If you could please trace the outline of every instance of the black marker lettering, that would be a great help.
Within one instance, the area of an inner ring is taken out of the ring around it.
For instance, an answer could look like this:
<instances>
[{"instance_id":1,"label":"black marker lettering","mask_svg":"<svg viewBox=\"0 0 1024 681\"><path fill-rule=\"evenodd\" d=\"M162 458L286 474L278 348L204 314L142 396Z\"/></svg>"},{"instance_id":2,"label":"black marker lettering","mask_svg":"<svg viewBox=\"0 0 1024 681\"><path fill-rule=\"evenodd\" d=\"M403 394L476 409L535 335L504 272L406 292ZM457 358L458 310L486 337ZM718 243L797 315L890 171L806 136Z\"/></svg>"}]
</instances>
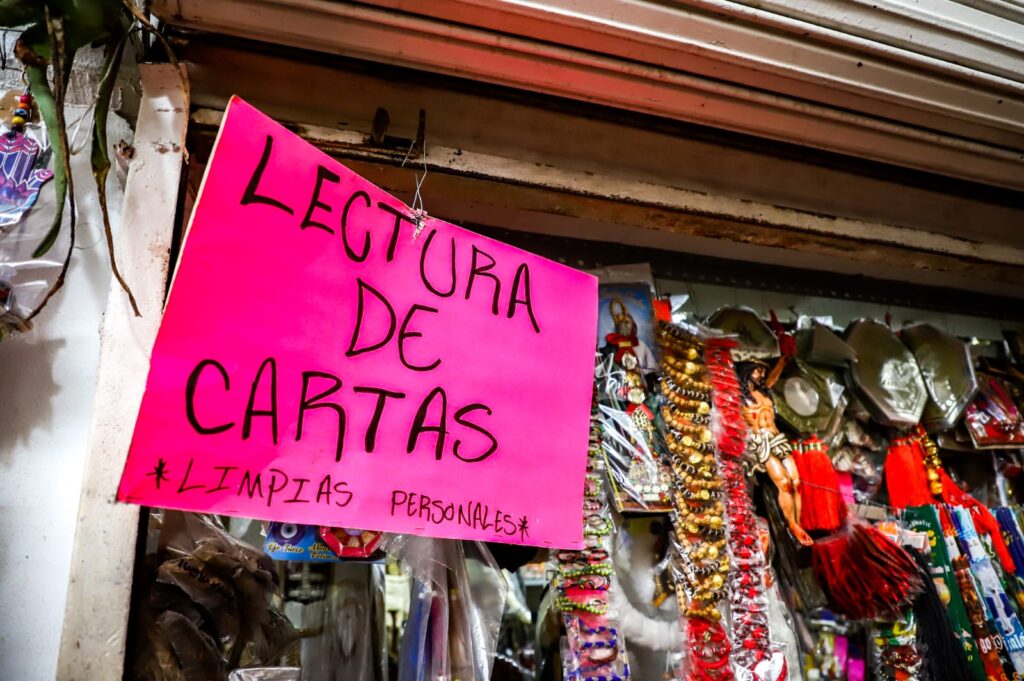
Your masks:
<instances>
[{"instance_id":1,"label":"black marker lettering","mask_svg":"<svg viewBox=\"0 0 1024 681\"><path fill-rule=\"evenodd\" d=\"M345 502L335 502L335 505L339 507L344 507L348 505L353 497L353 493L347 490L348 482L339 482L334 484L333 491L345 498Z\"/></svg>"},{"instance_id":2,"label":"black marker lettering","mask_svg":"<svg viewBox=\"0 0 1024 681\"><path fill-rule=\"evenodd\" d=\"M498 306L500 293L500 280L495 274L491 273L496 263L495 259L485 252L473 245L472 250L472 255L471 268L468 279L465 296L466 301L470 299L476 277L484 277L492 280L494 284L492 303L492 314L497 315L499 314ZM484 256L489 262L481 266L478 263L478 256Z\"/></svg>"},{"instance_id":3,"label":"black marker lettering","mask_svg":"<svg viewBox=\"0 0 1024 681\"><path fill-rule=\"evenodd\" d=\"M456 289L457 284L456 269L456 248L454 236L450 238L451 251L450 266L451 270L450 285L447 291L442 291L437 288L430 282L426 272L426 262L431 244L437 232L437 229L432 229L427 237L421 252L420 265L420 274L422 282L427 289L434 294L440 297L449 297L453 295Z\"/></svg>"},{"instance_id":4,"label":"black marker lettering","mask_svg":"<svg viewBox=\"0 0 1024 681\"><path fill-rule=\"evenodd\" d=\"M368 387L354 387L353 392L359 394L373 394L378 395L373 414L367 428L364 441L365 449L367 453L373 453L375 448L378 429L387 398L403 399L407 396L403 393L390 391L384 389Z\"/></svg>"},{"instance_id":5,"label":"black marker lettering","mask_svg":"<svg viewBox=\"0 0 1024 681\"><path fill-rule=\"evenodd\" d=\"M529 269L527 263L522 263L517 269L513 279L512 292L507 311L507 318L512 319L516 311L517 305L525 305L532 325L536 333L541 333L533 311L532 304ZM523 297L519 298L520 288L521 284L523 288Z\"/></svg>"},{"instance_id":6,"label":"black marker lettering","mask_svg":"<svg viewBox=\"0 0 1024 681\"><path fill-rule=\"evenodd\" d=\"M230 382L228 374L223 365L213 359L205 359L198 363L189 376L187 380L185 395L186 405L186 415L191 426L201 435L211 435L226 431L233 427L234 422L229 422L225 424L209 427L202 426L198 421L195 411L195 396L201 372L208 366L214 366L221 375L226 391L230 389Z\"/></svg>"},{"instance_id":7,"label":"black marker lettering","mask_svg":"<svg viewBox=\"0 0 1024 681\"><path fill-rule=\"evenodd\" d=\"M405 215L398 210L380 201L377 206L381 209L393 215L395 219L393 230L389 243L386 255L386 261L391 263L394 257L402 222L407 222L412 225L416 224L415 220Z\"/></svg>"},{"instance_id":8,"label":"black marker lettering","mask_svg":"<svg viewBox=\"0 0 1024 681\"><path fill-rule=\"evenodd\" d=\"M317 504L322 503L331 504L331 495L332 491L331 486L331 477L329 474L324 476L319 485L316 500ZM324 497L326 497L326 501L322 501Z\"/></svg>"},{"instance_id":9,"label":"black marker lettering","mask_svg":"<svg viewBox=\"0 0 1024 681\"><path fill-rule=\"evenodd\" d=\"M346 412L339 404L320 401L336 392L342 387L342 381L334 375L322 372L312 371L307 371L302 373L302 390L296 430L296 442L302 439L305 414L308 410L319 409L329 409L337 415L336 463L342 458L346 425ZM308 391L310 383L313 378L327 379L333 383L329 387L312 397L308 397Z\"/></svg>"},{"instance_id":10,"label":"black marker lettering","mask_svg":"<svg viewBox=\"0 0 1024 681\"><path fill-rule=\"evenodd\" d=\"M251 472L247 470L245 473L239 486L237 496L241 496L244 490L250 499L257 494L261 499L263 496L261 474L257 473L253 479Z\"/></svg>"},{"instance_id":11,"label":"black marker lettering","mask_svg":"<svg viewBox=\"0 0 1024 681\"><path fill-rule=\"evenodd\" d=\"M248 440L251 434L253 417L258 416L271 417L272 439L274 445L278 443L277 391L277 368L275 358L267 358L260 366L253 381L243 423L242 440ZM266 410L256 410L254 406L258 389L265 370L269 366L270 368L270 408Z\"/></svg>"},{"instance_id":12,"label":"black marker lettering","mask_svg":"<svg viewBox=\"0 0 1024 681\"><path fill-rule=\"evenodd\" d=\"M395 516L395 509L405 503L408 497L406 492L399 490L393 490L391 498L391 515Z\"/></svg>"},{"instance_id":13,"label":"black marker lettering","mask_svg":"<svg viewBox=\"0 0 1024 681\"><path fill-rule=\"evenodd\" d=\"M360 279L357 279L358 292L356 325L349 348L346 352L346 356L350 357L377 350L383 347L390 341L394 334L397 320L395 312L392 306L382 294L371 286ZM355 349L359 339L366 309L364 297L364 292L368 292L380 301L384 306L390 319L387 333L381 340L361 348Z\"/></svg>"},{"instance_id":14,"label":"black marker lettering","mask_svg":"<svg viewBox=\"0 0 1024 681\"><path fill-rule=\"evenodd\" d=\"M278 200L258 193L259 185L268 164L272 152L273 140L272 135L267 135L263 152L260 160L246 187L240 202L242 206L253 204L264 204L272 206L294 215L294 210L290 207Z\"/></svg>"},{"instance_id":15,"label":"black marker lettering","mask_svg":"<svg viewBox=\"0 0 1024 681\"><path fill-rule=\"evenodd\" d=\"M194 484L190 486L186 486L189 477L194 463L194 459L190 458L185 474L179 487L177 493L179 494L196 489L201 489L206 486L203 484Z\"/></svg>"},{"instance_id":16,"label":"black marker lettering","mask_svg":"<svg viewBox=\"0 0 1024 681\"><path fill-rule=\"evenodd\" d=\"M218 483L217 487L207 490L207 494L218 492L229 488L224 484L229 472L238 468L235 466L215 466L214 470L222 470L222 475Z\"/></svg>"},{"instance_id":17,"label":"black marker lettering","mask_svg":"<svg viewBox=\"0 0 1024 681\"><path fill-rule=\"evenodd\" d=\"M269 507L272 503L273 496L277 493L282 491L287 487L289 480L289 476L282 470L275 468L270 468L270 480L268 494L266 501ZM283 482L279 487L274 483L281 478L283 478Z\"/></svg>"},{"instance_id":18,"label":"black marker lettering","mask_svg":"<svg viewBox=\"0 0 1024 681\"><path fill-rule=\"evenodd\" d=\"M447 434L446 423L447 399L444 389L436 386L427 396L421 404L415 416L410 432L407 445L407 453L412 453L416 448L420 435L426 432L437 432L437 438L435 446L435 460L441 460L444 451L445 439ZM429 426L424 425L430 405L438 395L440 399L440 416L437 424Z\"/></svg>"},{"instance_id":19,"label":"black marker lettering","mask_svg":"<svg viewBox=\"0 0 1024 681\"><path fill-rule=\"evenodd\" d=\"M318 165L316 178L313 190L305 217L300 225L300 229L305 229L311 227L321 229L333 235L335 231L328 226L312 219L313 214L316 209L324 209L330 213L332 209L330 205L320 201L320 194L324 182L337 183L340 181L340 177L335 173L322 165Z\"/></svg>"},{"instance_id":20,"label":"black marker lettering","mask_svg":"<svg viewBox=\"0 0 1024 681\"><path fill-rule=\"evenodd\" d=\"M343 245L347 254L350 259L356 262L361 262L365 261L369 253L371 245L369 232L365 232L364 237L362 251L357 254L352 248L348 239L348 224L349 212L356 199L362 199L368 208L372 205L368 194L363 191L357 191L348 199L343 210L341 221L341 236Z\"/></svg>"},{"instance_id":21,"label":"black marker lettering","mask_svg":"<svg viewBox=\"0 0 1024 681\"><path fill-rule=\"evenodd\" d=\"M437 368L441 362L441 358L436 358L432 363L425 365L414 365L406 358L405 349L405 340L408 338L423 337L422 331L407 331L410 322L417 311L429 312L437 314L439 309L418 304L414 304L410 309L405 318L399 331L398 338L398 347L400 360L405 367L411 370L418 371L431 371Z\"/></svg>"},{"instance_id":22,"label":"black marker lettering","mask_svg":"<svg viewBox=\"0 0 1024 681\"><path fill-rule=\"evenodd\" d=\"M484 411L488 416L492 415L491 409L485 405L476 403L465 406L454 413L454 418L455 422L465 427L480 433L490 441L489 447L482 453L472 457L460 454L461 439L457 439L453 446L453 455L465 462L473 463L481 461L487 458L496 451L498 444L496 439L491 433L481 426L472 422L465 420L466 415L472 412L480 410Z\"/></svg>"},{"instance_id":23,"label":"black marker lettering","mask_svg":"<svg viewBox=\"0 0 1024 681\"><path fill-rule=\"evenodd\" d=\"M302 492L305 483L309 482L309 479L299 478L293 478L291 481L299 483L294 496L290 499L287 500L283 503L309 503L309 499L301 499L299 498Z\"/></svg>"}]
</instances>

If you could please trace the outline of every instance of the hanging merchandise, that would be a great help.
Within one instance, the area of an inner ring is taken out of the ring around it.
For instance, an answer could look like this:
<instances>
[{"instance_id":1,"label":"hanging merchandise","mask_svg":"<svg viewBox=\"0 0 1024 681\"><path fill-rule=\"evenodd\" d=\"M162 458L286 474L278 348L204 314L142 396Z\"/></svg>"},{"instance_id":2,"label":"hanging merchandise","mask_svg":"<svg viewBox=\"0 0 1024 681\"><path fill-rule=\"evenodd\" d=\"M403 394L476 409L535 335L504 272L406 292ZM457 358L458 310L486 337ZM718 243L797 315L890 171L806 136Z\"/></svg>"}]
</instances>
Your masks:
<instances>
[{"instance_id":1,"label":"hanging merchandise","mask_svg":"<svg viewBox=\"0 0 1024 681\"><path fill-rule=\"evenodd\" d=\"M35 106L30 91L26 90L18 99L9 119L10 129L0 136L0 237L21 221L25 213L33 207L43 184L53 177L53 172L45 167L48 157L39 141L28 133L27 126L32 119Z\"/></svg>"},{"instance_id":2,"label":"hanging merchandise","mask_svg":"<svg viewBox=\"0 0 1024 681\"><path fill-rule=\"evenodd\" d=\"M814 570L828 597L830 609L852 619L869 619L897 617L923 589L923 581L917 565L907 552L871 525L848 514L843 528L835 534L815 541L812 550Z\"/></svg>"},{"instance_id":3,"label":"hanging merchandise","mask_svg":"<svg viewBox=\"0 0 1024 681\"><path fill-rule=\"evenodd\" d=\"M722 625L722 613L718 604L725 597L726 576L730 571L731 558L726 551L725 522L723 518L722 485L710 424L711 387L706 381L703 345L697 336L676 325L665 325L659 330L659 344L662 350L665 369L661 389L667 400L664 410L667 431L666 438L676 485L670 570L674 578L682 623L688 644L685 678L689 681L733 679L730 663L730 642Z\"/></svg>"},{"instance_id":4,"label":"hanging merchandise","mask_svg":"<svg viewBox=\"0 0 1024 681\"><path fill-rule=\"evenodd\" d=\"M968 560L964 555L952 558L952 563L959 587L963 596L975 643L985 669L986 679L990 680L1005 681L1014 676L1013 669L1008 660L1004 662L999 651L1005 648L999 632L991 628L984 605L975 585Z\"/></svg>"},{"instance_id":5,"label":"hanging merchandise","mask_svg":"<svg viewBox=\"0 0 1024 681\"><path fill-rule=\"evenodd\" d=\"M815 435L793 443L793 457L799 470L802 492L802 501L800 523L803 528L812 533L817 532L832 533L839 529L847 514L846 505L840 490L840 483L826 444Z\"/></svg>"},{"instance_id":6,"label":"hanging merchandise","mask_svg":"<svg viewBox=\"0 0 1024 681\"><path fill-rule=\"evenodd\" d=\"M1018 403L1013 397L1014 389L1009 379L984 372L978 372L977 377L979 389L974 399L967 407L964 418L964 423L971 441L976 449L1001 448L1019 448L1024 446L1024 421Z\"/></svg>"},{"instance_id":7,"label":"hanging merchandise","mask_svg":"<svg viewBox=\"0 0 1024 681\"><path fill-rule=\"evenodd\" d=\"M893 440L885 464L887 488L891 505L900 509L937 503L945 503L952 507L959 507L967 510L973 519L972 525L985 535L1001 564L1002 568L1008 572L1014 572L1014 563L1002 535L998 521L989 509L963 490L951 479L942 466L937 447L922 427L918 426L912 435Z\"/></svg>"},{"instance_id":8,"label":"hanging merchandise","mask_svg":"<svg viewBox=\"0 0 1024 681\"><path fill-rule=\"evenodd\" d=\"M970 564L970 570L978 585L982 603L986 611L986 618L1002 636L1005 652L1017 674L1024 674L1024 629L1002 586L996 567L991 561L976 530L971 511L965 508L950 508L950 513L962 551Z\"/></svg>"},{"instance_id":9,"label":"hanging merchandise","mask_svg":"<svg viewBox=\"0 0 1024 681\"><path fill-rule=\"evenodd\" d=\"M398 673L398 681L425 681L439 679L466 681L489 681L496 651L508 585L503 575L484 544L477 542L422 538L409 535L389 535L383 543L384 549L410 572L414 581L410 610L402 640Z\"/></svg>"},{"instance_id":10,"label":"hanging merchandise","mask_svg":"<svg viewBox=\"0 0 1024 681\"><path fill-rule=\"evenodd\" d=\"M275 560L310 562L337 562L342 559L321 539L320 528L316 526L290 523L269 522L263 549L269 557Z\"/></svg>"},{"instance_id":11,"label":"hanging merchandise","mask_svg":"<svg viewBox=\"0 0 1024 681\"><path fill-rule=\"evenodd\" d=\"M613 500L618 511L660 513L671 510L670 474L663 462L664 443L662 438L654 386L658 363L654 352L655 342L653 328L653 294L648 283L602 284L599 288L599 358L597 366L598 405Z\"/></svg>"},{"instance_id":12,"label":"hanging merchandise","mask_svg":"<svg viewBox=\"0 0 1024 681\"><path fill-rule=\"evenodd\" d=\"M800 525L801 505L799 470L791 457L792 448L785 435L780 433L775 423L775 406L766 383L768 369L765 364L756 361L738 362L736 368L742 402L742 414L749 429L747 440L747 466L751 472L765 471L776 487L778 503L792 535L800 544L811 545L812 539Z\"/></svg>"},{"instance_id":13,"label":"hanging merchandise","mask_svg":"<svg viewBox=\"0 0 1024 681\"><path fill-rule=\"evenodd\" d=\"M60 267L60 262L46 260L31 253L46 228L41 219L27 219L45 183L53 177L53 171L48 168L50 153L44 131L31 121L36 114L36 105L29 89L22 92L11 90L0 102L8 104L6 120L9 129L0 135L0 340L11 333L29 331L32 312L42 299Z\"/></svg>"},{"instance_id":14,"label":"hanging merchandise","mask_svg":"<svg viewBox=\"0 0 1024 681\"><path fill-rule=\"evenodd\" d=\"M586 546L582 550L557 552L554 556L556 598L555 606L562 614L566 634L562 653L564 678L580 681L588 679L623 680L630 678L630 668L616 613L610 606L610 591L613 587L613 568L609 555L613 523L603 490L604 457L601 439L602 433L596 400L592 413L583 514L583 530Z\"/></svg>"},{"instance_id":15,"label":"hanging merchandise","mask_svg":"<svg viewBox=\"0 0 1024 681\"><path fill-rule=\"evenodd\" d=\"M913 354L920 368L929 398L922 417L922 424L928 431L952 429L973 397L978 388L969 347L965 343L930 324L921 323L906 327L900 331L900 338Z\"/></svg>"},{"instance_id":16,"label":"hanging merchandise","mask_svg":"<svg viewBox=\"0 0 1024 681\"><path fill-rule=\"evenodd\" d=\"M950 555L947 539L941 523L938 510L935 506L909 507L904 513L909 528L927 533L930 570L937 596L948 617L952 636L961 651L972 681L986 681L986 671L975 637L970 618ZM947 659L942 663L942 668L954 669L956 664ZM935 613L929 615L921 612L921 618L936 617Z\"/></svg>"},{"instance_id":17,"label":"hanging merchandise","mask_svg":"<svg viewBox=\"0 0 1024 681\"><path fill-rule=\"evenodd\" d=\"M849 367L850 386L878 422L889 427L913 427L919 422L928 399L928 395L920 369L913 355L887 325L874 320L860 320L847 327L846 341L857 354L857 362Z\"/></svg>"},{"instance_id":18,"label":"hanging merchandise","mask_svg":"<svg viewBox=\"0 0 1024 681\"><path fill-rule=\"evenodd\" d=\"M384 681L388 679L385 629L383 565L350 562L331 565L331 578L328 585L324 612L320 627L314 635L303 637L301 643L302 681Z\"/></svg>"},{"instance_id":19,"label":"hanging merchandise","mask_svg":"<svg viewBox=\"0 0 1024 681\"><path fill-rule=\"evenodd\" d=\"M924 579L922 592L915 602L912 611L917 621L919 650L924 652L923 665L926 671L926 677L948 681L972 681L972 670L951 618L951 614L947 612L949 593L945 602L937 589L937 584L946 585L940 580ZM916 551L911 554L918 562L923 574L932 575L932 568L929 557L925 553Z\"/></svg>"},{"instance_id":20,"label":"hanging merchandise","mask_svg":"<svg viewBox=\"0 0 1024 681\"><path fill-rule=\"evenodd\" d=\"M728 587L732 636L736 643L733 662L735 667L753 678L765 681L774 681L787 678L785 655L772 640L766 590L767 569L744 467L748 449L747 419L744 410L744 391L738 378L732 359L733 340L714 337L707 339L705 352L718 420L716 436L716 453L722 474L730 563Z\"/></svg>"},{"instance_id":21,"label":"hanging merchandise","mask_svg":"<svg viewBox=\"0 0 1024 681\"><path fill-rule=\"evenodd\" d=\"M797 348L797 355L812 365L830 367L838 369L845 369L857 361L857 353L848 343L843 340L830 328L824 324L814 321L808 327L798 330L795 335Z\"/></svg>"},{"instance_id":22,"label":"hanging merchandise","mask_svg":"<svg viewBox=\"0 0 1024 681\"><path fill-rule=\"evenodd\" d=\"M263 553L231 537L214 517L168 511L151 517L152 534L159 547L154 565L146 572L138 586L143 605L140 624L145 634L137 639L138 647L133 656L137 678L153 681L178 681L182 679L208 679L212 681L226 681L228 672L239 667L260 666L273 662L295 638L292 624L269 603L277 590L271 562Z\"/></svg>"},{"instance_id":23,"label":"hanging merchandise","mask_svg":"<svg viewBox=\"0 0 1024 681\"><path fill-rule=\"evenodd\" d=\"M319 531L321 540L339 557L345 559L369 559L373 557L382 538L382 532L345 528L321 527Z\"/></svg>"},{"instance_id":24,"label":"hanging merchandise","mask_svg":"<svg viewBox=\"0 0 1024 681\"><path fill-rule=\"evenodd\" d=\"M917 624L913 614L909 612L900 616L890 623L878 627L875 637L875 656L873 665L875 677L881 681L921 681L923 678L921 674L923 663L921 653L916 643Z\"/></svg>"},{"instance_id":25,"label":"hanging merchandise","mask_svg":"<svg viewBox=\"0 0 1024 681\"><path fill-rule=\"evenodd\" d=\"M994 513L1002 531L1002 536L1012 557L1014 566L1013 577L1018 580L1024 580L1024 536L1018 516L1012 508L995 508ZM1024 603L1020 603L1023 608Z\"/></svg>"},{"instance_id":26,"label":"hanging merchandise","mask_svg":"<svg viewBox=\"0 0 1024 681\"><path fill-rule=\"evenodd\" d=\"M819 433L832 434L838 427L846 401L842 393L842 386L830 381L830 369L820 370L798 358L789 361L780 378L772 387L772 391L777 415L785 424L798 433L809 435Z\"/></svg>"},{"instance_id":27,"label":"hanging merchandise","mask_svg":"<svg viewBox=\"0 0 1024 681\"><path fill-rule=\"evenodd\" d=\"M769 325L765 323L757 312L750 308L742 307L726 307L716 310L706 321L707 326L722 334L739 338L742 343L733 350L733 359L738 362L753 359L766 360L780 355L779 341Z\"/></svg>"}]
</instances>

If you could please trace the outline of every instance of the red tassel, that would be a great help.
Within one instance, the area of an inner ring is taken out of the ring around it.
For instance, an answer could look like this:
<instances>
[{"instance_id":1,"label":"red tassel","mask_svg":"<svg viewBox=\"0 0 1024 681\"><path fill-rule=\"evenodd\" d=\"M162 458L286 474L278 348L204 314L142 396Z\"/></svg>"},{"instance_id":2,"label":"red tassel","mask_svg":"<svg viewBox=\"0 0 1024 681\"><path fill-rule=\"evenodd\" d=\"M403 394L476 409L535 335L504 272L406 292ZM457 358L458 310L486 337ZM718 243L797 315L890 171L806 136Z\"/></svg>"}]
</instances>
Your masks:
<instances>
[{"instance_id":1,"label":"red tassel","mask_svg":"<svg viewBox=\"0 0 1024 681\"><path fill-rule=\"evenodd\" d=\"M808 531L834 532L841 526L847 514L847 510L840 491L838 476L827 451L826 445L816 437L812 437L796 444L794 458L800 475L802 503L800 525Z\"/></svg>"},{"instance_id":2,"label":"red tassel","mask_svg":"<svg viewBox=\"0 0 1024 681\"><path fill-rule=\"evenodd\" d=\"M933 505L940 501L951 506L962 507L971 511L978 531L988 536L1004 570L1014 573L1015 566L1010 553L1004 541L999 524L987 507L959 487L942 468L938 468L942 489L941 499L936 499L930 492L924 460L923 446L917 438L896 440L889 448L885 464L886 483L891 505L900 509L915 506Z\"/></svg>"},{"instance_id":3,"label":"red tassel","mask_svg":"<svg viewBox=\"0 0 1024 681\"><path fill-rule=\"evenodd\" d=\"M933 504L935 500L930 491L925 467L919 451L909 439L901 439L893 442L889 448L884 467L887 488L891 506L898 508Z\"/></svg>"},{"instance_id":4,"label":"red tassel","mask_svg":"<svg viewBox=\"0 0 1024 681\"><path fill-rule=\"evenodd\" d=\"M830 609L853 619L895 618L922 590L924 585L917 564L906 551L869 524L860 521L852 520L843 531L827 539L816 541L812 548L813 571L826 592Z\"/></svg>"}]
</instances>

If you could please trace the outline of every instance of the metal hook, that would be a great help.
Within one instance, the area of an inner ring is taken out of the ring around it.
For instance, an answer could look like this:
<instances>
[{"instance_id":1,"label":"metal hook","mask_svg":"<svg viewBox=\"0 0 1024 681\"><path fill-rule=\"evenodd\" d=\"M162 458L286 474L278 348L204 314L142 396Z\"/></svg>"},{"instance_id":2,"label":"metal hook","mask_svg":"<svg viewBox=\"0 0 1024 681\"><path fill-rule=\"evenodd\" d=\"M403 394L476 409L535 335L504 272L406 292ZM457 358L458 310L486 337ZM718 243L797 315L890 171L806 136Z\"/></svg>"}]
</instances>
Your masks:
<instances>
[{"instance_id":1,"label":"metal hook","mask_svg":"<svg viewBox=\"0 0 1024 681\"><path fill-rule=\"evenodd\" d=\"M421 189L428 173L425 138L426 116L425 110L421 109L419 113L419 120L416 138L411 144L401 164L403 168L413 151L418 148L420 152L423 170L422 175L417 172L415 191L411 205L413 218L416 225L412 238L414 241L424 229L428 215L425 209Z\"/></svg>"}]
</instances>

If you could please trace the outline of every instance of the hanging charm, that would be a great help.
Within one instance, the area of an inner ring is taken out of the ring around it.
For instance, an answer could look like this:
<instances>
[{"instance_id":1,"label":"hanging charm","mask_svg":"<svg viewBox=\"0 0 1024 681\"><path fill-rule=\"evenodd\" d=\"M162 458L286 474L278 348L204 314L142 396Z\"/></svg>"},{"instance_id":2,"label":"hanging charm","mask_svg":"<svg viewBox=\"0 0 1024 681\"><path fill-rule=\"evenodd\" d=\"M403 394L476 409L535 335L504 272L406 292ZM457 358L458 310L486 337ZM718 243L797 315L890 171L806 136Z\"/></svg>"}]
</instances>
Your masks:
<instances>
[{"instance_id":1,"label":"hanging charm","mask_svg":"<svg viewBox=\"0 0 1024 681\"><path fill-rule=\"evenodd\" d=\"M34 103L30 93L27 89L19 98L17 105L10 110L9 128L0 138L0 233L20 222L25 214L36 202L40 189L46 181L53 177L53 172L45 168L38 168L41 149L40 144L25 133L27 124L31 119Z\"/></svg>"}]
</instances>

